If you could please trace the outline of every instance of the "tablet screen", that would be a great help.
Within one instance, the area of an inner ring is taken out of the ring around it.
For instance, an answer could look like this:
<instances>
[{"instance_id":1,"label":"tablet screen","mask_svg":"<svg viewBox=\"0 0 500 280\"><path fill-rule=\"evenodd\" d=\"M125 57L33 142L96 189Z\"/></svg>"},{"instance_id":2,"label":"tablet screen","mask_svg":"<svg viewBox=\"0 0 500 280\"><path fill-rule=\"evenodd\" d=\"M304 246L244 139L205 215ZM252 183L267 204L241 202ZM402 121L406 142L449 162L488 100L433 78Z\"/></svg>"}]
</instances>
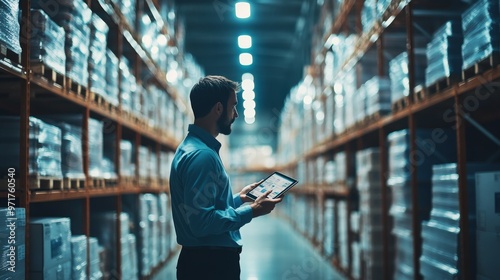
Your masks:
<instances>
[{"instance_id":1,"label":"tablet screen","mask_svg":"<svg viewBox=\"0 0 500 280\"><path fill-rule=\"evenodd\" d=\"M264 181L251 191L248 193L251 195L255 197L255 198L260 196L268 190L272 189L272 192L267 196L270 198L275 198L279 196L284 192L290 187L297 183L297 181L291 178L285 176L281 174L275 172L270 176L264 180Z\"/></svg>"}]
</instances>

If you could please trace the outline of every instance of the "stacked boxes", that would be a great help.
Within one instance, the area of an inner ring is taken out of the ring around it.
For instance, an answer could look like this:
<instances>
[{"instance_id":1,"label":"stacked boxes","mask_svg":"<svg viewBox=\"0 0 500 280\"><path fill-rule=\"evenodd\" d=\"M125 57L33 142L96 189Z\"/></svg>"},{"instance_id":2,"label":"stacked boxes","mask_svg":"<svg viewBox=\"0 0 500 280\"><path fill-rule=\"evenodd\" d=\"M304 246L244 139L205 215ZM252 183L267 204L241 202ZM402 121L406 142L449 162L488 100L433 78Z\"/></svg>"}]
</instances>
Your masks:
<instances>
[{"instance_id":1,"label":"stacked boxes","mask_svg":"<svg viewBox=\"0 0 500 280\"><path fill-rule=\"evenodd\" d=\"M404 130L393 132L388 135L389 153L389 177L387 182L392 191L392 205L390 209L390 213L394 220L394 227L392 231L395 238L395 268L394 279L413 279L414 271L414 257L412 227L412 217L413 213L411 181L412 175L412 165L417 166L418 195L418 216L420 220L428 220L431 207L431 187L432 165L455 160L456 144L453 133L437 128L433 130L417 129L415 137L417 150L410 155L410 136L408 130Z\"/></svg>"},{"instance_id":2,"label":"stacked boxes","mask_svg":"<svg viewBox=\"0 0 500 280\"><path fill-rule=\"evenodd\" d=\"M121 105L122 109L129 112L133 112L134 106L133 101L133 95L135 95L137 90L137 86L136 77L132 73L129 64L128 60L124 57L122 57L119 63L119 68L121 79L120 93Z\"/></svg>"},{"instance_id":3,"label":"stacked boxes","mask_svg":"<svg viewBox=\"0 0 500 280\"><path fill-rule=\"evenodd\" d=\"M363 8L361 14L361 20L363 28L363 31L366 32L370 30L373 26L376 21L377 17L377 1L375 0L365 0L364 3Z\"/></svg>"},{"instance_id":4,"label":"stacked boxes","mask_svg":"<svg viewBox=\"0 0 500 280\"><path fill-rule=\"evenodd\" d=\"M119 73L119 60L116 56L111 50L107 49L106 52L106 70L105 74L106 90L106 95L109 102L117 107L119 103L118 95L120 90L118 85ZM123 81L126 82L128 81Z\"/></svg>"},{"instance_id":5,"label":"stacked boxes","mask_svg":"<svg viewBox=\"0 0 500 280\"><path fill-rule=\"evenodd\" d=\"M361 254L364 261L364 268L366 279L378 279L382 276L383 266L381 258L377 257L382 255L384 250L382 242L383 229L382 224L382 219L383 215L382 208L382 203L380 169L380 153L378 148L370 148L356 153L357 187L359 192L360 204L359 206L361 219L361 232L360 236L361 244ZM393 250L391 241L387 249L391 255Z\"/></svg>"},{"instance_id":6,"label":"stacked boxes","mask_svg":"<svg viewBox=\"0 0 500 280\"><path fill-rule=\"evenodd\" d=\"M71 243L71 251L72 255L71 259L72 267L72 280L87 280L87 237L84 235L79 235L77 236L72 236L70 241Z\"/></svg>"},{"instance_id":7,"label":"stacked boxes","mask_svg":"<svg viewBox=\"0 0 500 280\"><path fill-rule=\"evenodd\" d=\"M107 36L109 28L105 22L95 14L92 14L92 17L90 27L90 54L88 58L88 64L90 79L90 90L104 97L107 97L106 73L107 41Z\"/></svg>"},{"instance_id":8,"label":"stacked boxes","mask_svg":"<svg viewBox=\"0 0 500 280\"><path fill-rule=\"evenodd\" d=\"M158 197L159 217L158 215L159 233L159 262L164 261L168 258L170 250L170 233L169 235L170 227L170 219L168 211L169 207L169 202L167 194L161 193Z\"/></svg>"},{"instance_id":9,"label":"stacked boxes","mask_svg":"<svg viewBox=\"0 0 500 280\"><path fill-rule=\"evenodd\" d=\"M347 204L345 201L337 201L338 211L338 231L339 237L338 235L339 248L340 264L343 269L347 269L349 264L348 253L349 242L348 237L349 232L348 231L347 224L349 217L348 213Z\"/></svg>"},{"instance_id":10,"label":"stacked boxes","mask_svg":"<svg viewBox=\"0 0 500 280\"><path fill-rule=\"evenodd\" d=\"M323 231L324 229L323 250L325 257L332 257L336 251L334 247L335 233L334 229L336 224L335 217L335 200L331 199L325 200L324 214L323 216L324 220L324 224Z\"/></svg>"},{"instance_id":11,"label":"stacked boxes","mask_svg":"<svg viewBox=\"0 0 500 280\"><path fill-rule=\"evenodd\" d=\"M70 279L71 275L71 241L70 218L32 218L30 222L30 279L39 279L43 280L60 279Z\"/></svg>"},{"instance_id":12,"label":"stacked boxes","mask_svg":"<svg viewBox=\"0 0 500 280\"><path fill-rule=\"evenodd\" d=\"M103 122L98 120L92 119L88 119L89 143L89 173L90 177L94 177L98 178L102 177L102 167L104 147L103 130Z\"/></svg>"},{"instance_id":13,"label":"stacked boxes","mask_svg":"<svg viewBox=\"0 0 500 280\"><path fill-rule=\"evenodd\" d=\"M29 117L29 148L30 152L29 159L29 176L39 176L57 178L62 179L61 160L61 130L53 125L50 125L34 117ZM5 170L12 167L18 169L20 168L19 158L20 128L20 117L2 117L0 123L0 129L5 132L0 136L0 141L2 148L0 151L0 166Z\"/></svg>"},{"instance_id":14,"label":"stacked boxes","mask_svg":"<svg viewBox=\"0 0 500 280\"><path fill-rule=\"evenodd\" d=\"M168 181L170 176L171 165L172 163L174 154L170 152L164 152L162 151L160 155L160 163L159 161L160 166L159 175L160 179L164 181Z\"/></svg>"},{"instance_id":15,"label":"stacked boxes","mask_svg":"<svg viewBox=\"0 0 500 280\"><path fill-rule=\"evenodd\" d=\"M466 11L462 14L463 42L462 48L463 64L462 68L466 69L470 67L475 63L500 50L500 28L498 20L500 17L499 2L491 0L479 0Z\"/></svg>"},{"instance_id":16,"label":"stacked boxes","mask_svg":"<svg viewBox=\"0 0 500 280\"><path fill-rule=\"evenodd\" d=\"M25 239L26 217L24 208L17 208L13 209L4 208L0 208L0 258L1 262L0 271L0 279L18 280L22 280L26 279L25 274Z\"/></svg>"},{"instance_id":17,"label":"stacked boxes","mask_svg":"<svg viewBox=\"0 0 500 280\"><path fill-rule=\"evenodd\" d=\"M382 77L376 76L365 82L364 86L366 97L366 115L370 116L377 113L381 115L388 114L391 110L391 101L390 80L386 77Z\"/></svg>"},{"instance_id":18,"label":"stacked boxes","mask_svg":"<svg viewBox=\"0 0 500 280\"><path fill-rule=\"evenodd\" d=\"M130 177L134 177L135 175L135 165L132 159L133 157L133 147L132 142L125 140L121 140L120 145L120 151L121 149L120 158L120 174L121 176Z\"/></svg>"},{"instance_id":19,"label":"stacked boxes","mask_svg":"<svg viewBox=\"0 0 500 280\"><path fill-rule=\"evenodd\" d=\"M75 178L84 179L85 175L83 172L83 161L82 144L81 137L82 133L81 128L77 126L64 123L58 123L57 126L61 129L62 133L61 161L62 167L62 173L64 178Z\"/></svg>"},{"instance_id":20,"label":"stacked boxes","mask_svg":"<svg viewBox=\"0 0 500 280\"><path fill-rule=\"evenodd\" d=\"M66 60L64 40L65 40L65 32L63 28L59 26L42 10L36 9L31 9L31 29L32 34L30 40L30 57L31 63L35 66L40 63L49 67L58 73L65 74L65 70Z\"/></svg>"},{"instance_id":21,"label":"stacked boxes","mask_svg":"<svg viewBox=\"0 0 500 280\"><path fill-rule=\"evenodd\" d=\"M391 82L391 99L393 103L409 95L410 91L409 76L409 67L408 56L407 52L403 52L394 58L389 62L389 74ZM415 53L414 56L415 67L414 72L415 76L415 85L424 82L425 76L425 62L426 60L424 56L417 53Z\"/></svg>"},{"instance_id":22,"label":"stacked boxes","mask_svg":"<svg viewBox=\"0 0 500 280\"><path fill-rule=\"evenodd\" d=\"M103 278L103 274L100 267L100 261L101 263L100 254L100 247L98 243L98 239L94 237L89 237L89 266L90 274L89 276L90 280L99 280Z\"/></svg>"},{"instance_id":23,"label":"stacked boxes","mask_svg":"<svg viewBox=\"0 0 500 280\"><path fill-rule=\"evenodd\" d=\"M429 86L443 78L453 76L451 75L456 75L461 72L462 62L461 47L463 40L461 25L459 21L449 21L445 24L434 33L433 38L428 44L426 53L428 64L426 69L425 80L426 86Z\"/></svg>"},{"instance_id":24,"label":"stacked boxes","mask_svg":"<svg viewBox=\"0 0 500 280\"><path fill-rule=\"evenodd\" d=\"M22 50L20 44L20 40L19 36L20 32L20 26L18 18L19 10L19 0L0 0L0 18L4 19L0 24L0 44L4 45L17 54L20 54Z\"/></svg>"},{"instance_id":25,"label":"stacked boxes","mask_svg":"<svg viewBox=\"0 0 500 280\"><path fill-rule=\"evenodd\" d=\"M149 274L154 267L158 264L160 259L159 240L160 227L158 221L159 217L158 198L151 194L143 194L139 196L139 218L137 226L138 230L138 239L139 263L139 271L141 276L145 276Z\"/></svg>"},{"instance_id":26,"label":"stacked boxes","mask_svg":"<svg viewBox=\"0 0 500 280\"><path fill-rule=\"evenodd\" d=\"M498 265L498 253L500 249L500 171L495 172L481 173L476 173L477 229L477 279L488 280L496 279L500 273L500 268ZM496 170L500 170L498 167Z\"/></svg>"}]
</instances>

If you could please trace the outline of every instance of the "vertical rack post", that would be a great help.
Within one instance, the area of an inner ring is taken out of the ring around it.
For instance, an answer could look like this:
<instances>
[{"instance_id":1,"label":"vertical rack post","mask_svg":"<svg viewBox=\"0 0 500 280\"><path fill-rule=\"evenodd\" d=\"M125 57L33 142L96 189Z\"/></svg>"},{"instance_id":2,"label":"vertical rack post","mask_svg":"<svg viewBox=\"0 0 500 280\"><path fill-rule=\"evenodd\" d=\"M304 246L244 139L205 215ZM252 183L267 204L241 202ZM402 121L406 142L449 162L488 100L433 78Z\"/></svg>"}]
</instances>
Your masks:
<instances>
[{"instance_id":1,"label":"vertical rack post","mask_svg":"<svg viewBox=\"0 0 500 280\"><path fill-rule=\"evenodd\" d=\"M415 67L414 44L413 20L413 2L409 2L405 8L406 29L407 31L407 46L408 64L408 68L409 88L409 92L408 99L409 104L413 103L413 99L415 84L416 84L415 79Z\"/></svg>"},{"instance_id":2,"label":"vertical rack post","mask_svg":"<svg viewBox=\"0 0 500 280\"><path fill-rule=\"evenodd\" d=\"M470 261L476 261L474 260L470 260L470 256L469 252L470 248L469 244L470 240L469 223L468 217L469 215L467 185L466 156L466 133L465 122L459 111L460 105L462 100L460 96L455 96L455 111L456 119L457 155L457 169L459 175L458 184L459 203L460 221L459 223L460 227L460 238L459 240L460 256L459 270L461 274L461 279L474 279L475 277L470 269Z\"/></svg>"}]
</instances>

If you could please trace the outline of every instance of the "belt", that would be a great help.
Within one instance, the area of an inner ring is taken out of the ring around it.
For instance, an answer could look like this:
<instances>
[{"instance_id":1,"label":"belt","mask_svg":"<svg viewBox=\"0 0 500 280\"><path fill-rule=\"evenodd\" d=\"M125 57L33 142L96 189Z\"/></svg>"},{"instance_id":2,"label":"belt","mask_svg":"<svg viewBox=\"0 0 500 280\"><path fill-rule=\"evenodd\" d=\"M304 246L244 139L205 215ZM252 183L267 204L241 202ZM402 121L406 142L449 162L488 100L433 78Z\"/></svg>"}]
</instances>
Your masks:
<instances>
[{"instance_id":1,"label":"belt","mask_svg":"<svg viewBox=\"0 0 500 280\"><path fill-rule=\"evenodd\" d=\"M227 251L234 252L240 254L242 251L242 247L236 247L218 246L182 246L182 250L197 251L217 250L223 251Z\"/></svg>"}]
</instances>

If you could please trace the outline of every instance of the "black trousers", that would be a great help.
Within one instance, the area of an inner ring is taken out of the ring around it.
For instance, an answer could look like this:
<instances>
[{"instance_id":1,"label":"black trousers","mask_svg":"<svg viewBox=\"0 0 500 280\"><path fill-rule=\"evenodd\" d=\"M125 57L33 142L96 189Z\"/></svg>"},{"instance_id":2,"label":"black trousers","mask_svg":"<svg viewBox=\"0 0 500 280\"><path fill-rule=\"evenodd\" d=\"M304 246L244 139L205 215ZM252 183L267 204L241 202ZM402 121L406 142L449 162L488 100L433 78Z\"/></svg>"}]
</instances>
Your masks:
<instances>
[{"instance_id":1,"label":"black trousers","mask_svg":"<svg viewBox=\"0 0 500 280\"><path fill-rule=\"evenodd\" d=\"M177 280L239 280L241 271L239 262L240 256L238 252L225 250L211 249L188 249L182 248L177 265Z\"/></svg>"}]
</instances>

